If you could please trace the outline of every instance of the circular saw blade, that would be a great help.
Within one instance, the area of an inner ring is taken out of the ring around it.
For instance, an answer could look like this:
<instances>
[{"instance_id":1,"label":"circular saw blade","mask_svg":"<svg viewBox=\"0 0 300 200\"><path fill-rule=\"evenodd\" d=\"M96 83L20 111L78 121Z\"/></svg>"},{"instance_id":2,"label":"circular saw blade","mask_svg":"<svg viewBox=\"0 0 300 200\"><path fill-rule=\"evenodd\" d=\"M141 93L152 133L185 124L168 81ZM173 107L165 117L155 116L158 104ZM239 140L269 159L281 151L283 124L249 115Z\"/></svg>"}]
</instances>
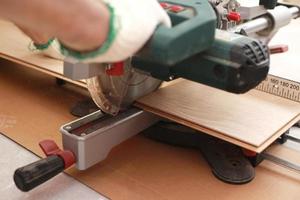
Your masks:
<instances>
[{"instance_id":1,"label":"circular saw blade","mask_svg":"<svg viewBox=\"0 0 300 200\"><path fill-rule=\"evenodd\" d=\"M98 76L87 80L87 86L89 91L92 98L96 104L102 111L112 115L116 115L120 110L124 109L132 104L136 99L149 93L157 89L161 85L162 81L149 76L145 74L139 72L131 66L131 61L127 60L124 64L124 73L119 76L106 75L105 71L111 68L110 64L105 65L103 73Z\"/></svg>"}]
</instances>

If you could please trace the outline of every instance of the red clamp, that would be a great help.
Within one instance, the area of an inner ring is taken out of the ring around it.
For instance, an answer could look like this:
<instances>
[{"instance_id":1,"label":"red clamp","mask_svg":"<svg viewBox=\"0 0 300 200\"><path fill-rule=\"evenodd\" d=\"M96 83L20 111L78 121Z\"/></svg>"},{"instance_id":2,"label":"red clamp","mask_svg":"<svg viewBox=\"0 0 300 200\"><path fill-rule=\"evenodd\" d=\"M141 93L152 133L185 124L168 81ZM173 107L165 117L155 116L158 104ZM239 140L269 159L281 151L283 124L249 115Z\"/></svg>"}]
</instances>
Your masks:
<instances>
[{"instance_id":1,"label":"red clamp","mask_svg":"<svg viewBox=\"0 0 300 200\"><path fill-rule=\"evenodd\" d=\"M250 150L244 149L242 149L243 154L247 157L254 157L258 154L255 152Z\"/></svg>"},{"instance_id":2,"label":"red clamp","mask_svg":"<svg viewBox=\"0 0 300 200\"><path fill-rule=\"evenodd\" d=\"M236 12L230 12L229 14L228 12L227 18L228 20L233 21L239 22L241 19L240 13Z\"/></svg>"},{"instance_id":3,"label":"red clamp","mask_svg":"<svg viewBox=\"0 0 300 200\"><path fill-rule=\"evenodd\" d=\"M282 53L287 52L289 48L288 49L288 45L282 44L278 44L280 45L275 45L269 46L270 52L272 54Z\"/></svg>"},{"instance_id":4,"label":"red clamp","mask_svg":"<svg viewBox=\"0 0 300 200\"><path fill-rule=\"evenodd\" d=\"M64 160L64 169L66 169L73 165L75 162L76 161L75 156L71 151L67 150L61 150L56 143L52 140L44 140L40 142L39 141L39 145L42 150L47 157L49 156L56 155L60 157Z\"/></svg>"},{"instance_id":5,"label":"red clamp","mask_svg":"<svg viewBox=\"0 0 300 200\"><path fill-rule=\"evenodd\" d=\"M120 76L124 74L124 68L125 64L122 60L122 62L117 62L110 65L112 66L108 69L106 69L106 74L112 76Z\"/></svg>"},{"instance_id":6,"label":"red clamp","mask_svg":"<svg viewBox=\"0 0 300 200\"><path fill-rule=\"evenodd\" d=\"M171 4L169 4L165 2L161 2L160 4L162 8L167 9L171 7Z\"/></svg>"}]
</instances>

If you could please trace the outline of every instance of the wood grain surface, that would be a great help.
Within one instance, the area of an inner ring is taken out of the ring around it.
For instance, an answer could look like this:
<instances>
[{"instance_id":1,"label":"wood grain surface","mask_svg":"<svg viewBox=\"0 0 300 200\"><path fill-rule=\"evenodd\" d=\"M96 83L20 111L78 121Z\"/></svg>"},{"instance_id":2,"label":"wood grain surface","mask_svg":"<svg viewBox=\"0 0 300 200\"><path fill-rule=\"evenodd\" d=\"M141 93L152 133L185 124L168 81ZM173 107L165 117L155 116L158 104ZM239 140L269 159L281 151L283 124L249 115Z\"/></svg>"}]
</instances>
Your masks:
<instances>
[{"instance_id":1,"label":"wood grain surface","mask_svg":"<svg viewBox=\"0 0 300 200\"><path fill-rule=\"evenodd\" d=\"M77 85L84 87L87 85L82 81L74 81L63 76L63 63L62 61L50 58L43 55L39 51L34 52L30 51L28 47L32 41L25 35L14 25L8 22L0 20L0 57L9 60L27 67L29 67L42 72L62 79Z\"/></svg>"},{"instance_id":2,"label":"wood grain surface","mask_svg":"<svg viewBox=\"0 0 300 200\"><path fill-rule=\"evenodd\" d=\"M227 200L241 199L246 200L264 200L268 199L277 200L299 200L300 175L289 171L266 161L256 168L256 178L251 182L245 185L232 185L224 183L215 178L206 162L197 150L176 147L152 141L139 135L123 143L113 150L106 160L85 171L78 171L74 168L68 170L68 174L100 193L114 200L193 200L203 199L208 200L214 200L218 199ZM53 77L7 62L0 61L0 89L1 93L0 106L0 131L12 139L38 155L44 156L37 143L44 139L53 139L61 145L61 138L58 130L61 125L75 119L69 112L70 107L78 100L85 98L81 93L82 89L68 85L61 87L57 86Z\"/></svg>"},{"instance_id":3,"label":"wood grain surface","mask_svg":"<svg viewBox=\"0 0 300 200\"><path fill-rule=\"evenodd\" d=\"M246 94L240 95L233 94L222 91L206 86L186 80L182 81L154 92L138 100L136 105L141 108L167 118L233 143L256 152L260 152L276 139L280 135L287 130L296 122L300 119L300 105L298 103L264 93L259 91L253 90Z\"/></svg>"}]
</instances>

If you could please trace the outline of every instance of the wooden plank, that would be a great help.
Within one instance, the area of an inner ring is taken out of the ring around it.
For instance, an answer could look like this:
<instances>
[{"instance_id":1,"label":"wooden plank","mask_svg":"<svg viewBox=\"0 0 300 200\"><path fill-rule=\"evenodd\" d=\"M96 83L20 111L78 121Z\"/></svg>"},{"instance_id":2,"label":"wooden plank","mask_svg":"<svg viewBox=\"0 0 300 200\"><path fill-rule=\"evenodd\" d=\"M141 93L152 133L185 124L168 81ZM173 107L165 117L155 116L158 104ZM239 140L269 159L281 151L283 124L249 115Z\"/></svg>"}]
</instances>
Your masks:
<instances>
[{"instance_id":1,"label":"wooden plank","mask_svg":"<svg viewBox=\"0 0 300 200\"><path fill-rule=\"evenodd\" d=\"M127 141L114 149L106 160L85 171L78 171L74 168L67 170L69 174L79 181L111 199L118 200L149 200L164 200L168 199L177 200L187 199L192 200L204 199L209 200L221 199L226 200L238 199L249 200L261 200L270 199L274 200L291 199L299 199L300 175L265 161L256 168L256 178L251 182L245 185L232 185L224 183L215 178L205 160L197 150L175 147L152 141L142 136L138 135ZM44 74L7 62L0 61L0 88L1 92L0 107L0 131L38 155L44 156L38 145L39 141L45 139L54 139L61 147L61 137L58 130L61 125L75 119L69 112L71 105L86 97L78 92L79 87L74 87L75 91L69 87L59 87L54 84L53 78Z\"/></svg>"},{"instance_id":2,"label":"wooden plank","mask_svg":"<svg viewBox=\"0 0 300 200\"><path fill-rule=\"evenodd\" d=\"M1 34L0 41L0 57L22 65L31 68L67 81L82 87L86 87L85 81L75 81L67 78L63 76L63 61L54 59L45 56L38 52L33 52L28 49L29 43L30 45L31 40L20 31L17 27L10 23L5 21L0 21L0 30Z\"/></svg>"},{"instance_id":3,"label":"wooden plank","mask_svg":"<svg viewBox=\"0 0 300 200\"><path fill-rule=\"evenodd\" d=\"M138 100L136 105L141 108L180 123L233 143L248 149L259 152L264 149L291 126L300 119L300 105L295 102L254 90L242 95L235 95L186 80L183 80L175 84L161 89Z\"/></svg>"}]
</instances>

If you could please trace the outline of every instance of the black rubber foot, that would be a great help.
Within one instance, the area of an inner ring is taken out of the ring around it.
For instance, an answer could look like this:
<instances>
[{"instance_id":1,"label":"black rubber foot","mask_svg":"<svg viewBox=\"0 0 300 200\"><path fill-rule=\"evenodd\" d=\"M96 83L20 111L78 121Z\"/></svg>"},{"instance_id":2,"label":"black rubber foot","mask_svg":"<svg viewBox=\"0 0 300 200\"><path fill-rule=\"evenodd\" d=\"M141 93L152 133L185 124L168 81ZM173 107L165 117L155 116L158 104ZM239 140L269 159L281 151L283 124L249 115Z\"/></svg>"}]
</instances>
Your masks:
<instances>
[{"instance_id":1,"label":"black rubber foot","mask_svg":"<svg viewBox=\"0 0 300 200\"><path fill-rule=\"evenodd\" d=\"M58 78L56 78L56 83L58 86L62 86L66 84L66 81L62 79Z\"/></svg>"},{"instance_id":2,"label":"black rubber foot","mask_svg":"<svg viewBox=\"0 0 300 200\"><path fill-rule=\"evenodd\" d=\"M219 179L227 183L236 184L244 184L250 182L255 176L255 170L248 159L246 159L240 148L235 145L229 143L210 136L208 135L180 125L178 124L167 122L160 122L155 125L144 131L144 135L152 139L169 144L179 146L186 147L195 148L199 149L209 164L211 168L214 175Z\"/></svg>"},{"instance_id":3,"label":"black rubber foot","mask_svg":"<svg viewBox=\"0 0 300 200\"><path fill-rule=\"evenodd\" d=\"M256 156L250 157L248 157L248 159L252 165L254 167L258 166L264 159L263 156L259 155L261 154L256 154Z\"/></svg>"},{"instance_id":4,"label":"black rubber foot","mask_svg":"<svg viewBox=\"0 0 300 200\"><path fill-rule=\"evenodd\" d=\"M287 135L288 135L290 130L288 130L280 136L277 140L277 141L279 144L283 144L287 142L288 138Z\"/></svg>"},{"instance_id":5,"label":"black rubber foot","mask_svg":"<svg viewBox=\"0 0 300 200\"><path fill-rule=\"evenodd\" d=\"M250 182L255 176L255 170L249 160L245 158L245 157L240 148L227 142L222 141L214 138L211 138L206 140L206 141L202 143L201 151L203 155L211 167L214 175L219 179L225 182L233 184L242 184Z\"/></svg>"},{"instance_id":6,"label":"black rubber foot","mask_svg":"<svg viewBox=\"0 0 300 200\"><path fill-rule=\"evenodd\" d=\"M99 109L95 103L94 103L92 99L85 99L87 100L80 101L75 104L71 109L70 113L75 116L78 117L82 117L92 113L98 110L100 110Z\"/></svg>"}]
</instances>

